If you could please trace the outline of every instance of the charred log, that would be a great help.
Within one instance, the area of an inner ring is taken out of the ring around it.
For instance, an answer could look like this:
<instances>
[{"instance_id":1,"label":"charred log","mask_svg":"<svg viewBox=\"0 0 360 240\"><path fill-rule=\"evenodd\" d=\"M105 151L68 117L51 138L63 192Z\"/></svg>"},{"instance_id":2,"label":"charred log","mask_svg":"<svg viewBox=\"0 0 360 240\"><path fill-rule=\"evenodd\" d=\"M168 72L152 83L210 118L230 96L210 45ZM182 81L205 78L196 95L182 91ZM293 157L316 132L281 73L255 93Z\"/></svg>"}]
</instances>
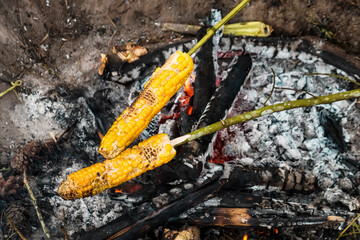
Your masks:
<instances>
[{"instance_id":1,"label":"charred log","mask_svg":"<svg viewBox=\"0 0 360 240\"><path fill-rule=\"evenodd\" d=\"M224 183L216 180L216 181L204 186L189 194L185 195L173 202L172 202L165 206L158 209L142 218L136 219L126 217L122 217L101 228L82 237L81 239L105 239L109 240L114 239L136 239L144 235L148 229L157 227L165 223L169 219L175 217L175 218L188 209L209 198L214 193L219 190Z\"/></svg>"},{"instance_id":2,"label":"charred log","mask_svg":"<svg viewBox=\"0 0 360 240\"><path fill-rule=\"evenodd\" d=\"M190 216L189 217L189 223L204 226L238 227L263 227L274 228L296 226L305 226L309 227L314 226L321 226L328 225L327 227L334 229L338 228L345 220L342 216L313 216L315 217L307 216L295 216L275 210L269 209L256 210L245 208L214 208L209 211L208 209L204 212L198 212Z\"/></svg>"}]
</instances>

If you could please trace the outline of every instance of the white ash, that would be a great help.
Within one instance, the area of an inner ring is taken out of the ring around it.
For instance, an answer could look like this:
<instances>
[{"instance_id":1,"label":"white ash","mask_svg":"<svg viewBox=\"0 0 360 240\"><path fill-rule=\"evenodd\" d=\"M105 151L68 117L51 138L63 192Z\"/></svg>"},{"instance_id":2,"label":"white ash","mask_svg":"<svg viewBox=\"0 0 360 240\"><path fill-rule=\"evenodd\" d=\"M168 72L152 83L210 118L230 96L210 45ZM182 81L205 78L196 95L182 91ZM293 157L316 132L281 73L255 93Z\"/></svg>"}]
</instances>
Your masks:
<instances>
[{"instance_id":1,"label":"white ash","mask_svg":"<svg viewBox=\"0 0 360 240\"><path fill-rule=\"evenodd\" d=\"M66 110L65 106L60 102L54 102L47 99L42 91L37 91L30 95L23 94L19 94L24 104L16 104L14 111L9 112L9 117L19 131L26 130L23 134L25 136L30 136L36 139L45 139L50 138L49 131L57 132L55 133L62 131L60 124L56 120L57 115L60 114Z\"/></svg>"},{"instance_id":2,"label":"white ash","mask_svg":"<svg viewBox=\"0 0 360 240\"><path fill-rule=\"evenodd\" d=\"M221 200L222 199L218 197L214 197L199 204L194 207L189 209L183 213L179 215L180 220L181 219L185 219L190 215L196 213L200 211L200 213L202 209L208 209L211 207L216 207L220 205ZM205 217L207 214L208 213L205 213Z\"/></svg>"},{"instance_id":3,"label":"white ash","mask_svg":"<svg viewBox=\"0 0 360 240\"><path fill-rule=\"evenodd\" d=\"M165 205L169 202L169 195L166 193L162 193L164 194L161 194L157 197L153 198L152 202L153 202L154 205L158 208L159 208Z\"/></svg>"},{"instance_id":4,"label":"white ash","mask_svg":"<svg viewBox=\"0 0 360 240\"><path fill-rule=\"evenodd\" d=\"M359 201L340 189L347 189L346 184L350 179L339 181L343 173L346 177L350 172L346 165L340 161L341 155L337 147L330 139L325 136L324 130L319 121L319 109L326 109L340 119L341 123L347 123L350 111L354 115L354 100L349 100L308 108L300 108L267 115L230 128L231 135L228 134L228 130L223 130L221 136L225 142L222 154L236 157L235 163L258 166L270 166L285 167L284 162L292 166L307 169L312 166L310 170L318 179L318 183L323 195L330 203L332 194L338 196L336 202L340 202L351 210L359 208ZM234 50L245 48L245 50L258 56L253 58L253 67L248 80L244 84L228 116L231 117L250 110L261 108L269 95L272 87L272 80L271 67L275 72L276 76L275 81L277 87L283 87L301 89L318 96L344 91L349 82L327 76L305 76L305 74L316 72L338 74L352 78L344 72L337 69L333 66L325 63L319 58L307 53L293 51L291 47L285 46L281 49L277 49L276 56L273 47L259 46L240 40L238 44L230 47ZM275 90L267 104L273 104L285 101L293 101L303 97L307 98L312 97L301 92L286 90ZM344 127L345 140L350 143L355 141L354 129L348 129ZM224 50L229 49L228 42L223 41L222 46ZM252 188L262 188L260 185ZM358 151L352 154L359 155Z\"/></svg>"},{"instance_id":5,"label":"white ash","mask_svg":"<svg viewBox=\"0 0 360 240\"><path fill-rule=\"evenodd\" d=\"M59 220L65 218L69 225L65 226L70 235L79 232L80 229L85 231L89 229L89 227L100 227L116 218L121 213L123 209L120 202L113 201L104 193L95 196L82 199L70 200L65 200L58 196L51 197L48 200L55 210L54 212L56 215L51 217L52 224L50 225L57 228ZM71 167L67 168L57 176L52 177L56 184L54 187L53 191L56 192L57 188L66 177L67 175L84 167L86 167L84 163L80 165L75 162ZM64 212L66 216L62 216Z\"/></svg>"},{"instance_id":6,"label":"white ash","mask_svg":"<svg viewBox=\"0 0 360 240\"><path fill-rule=\"evenodd\" d=\"M204 170L203 171L200 175L197 180L197 183L200 184L204 182L204 181L208 179L212 179L213 176L217 173L221 171L223 171L223 166L210 163L208 163L207 166L204 166Z\"/></svg>"},{"instance_id":7,"label":"white ash","mask_svg":"<svg viewBox=\"0 0 360 240\"><path fill-rule=\"evenodd\" d=\"M347 194L344 195L344 192L336 186L336 187L329 189L326 190L324 194L324 197L328 202L333 203L341 203L347 206L348 206L349 210L352 211L359 209L360 205L358 200L356 198L352 197Z\"/></svg>"}]
</instances>

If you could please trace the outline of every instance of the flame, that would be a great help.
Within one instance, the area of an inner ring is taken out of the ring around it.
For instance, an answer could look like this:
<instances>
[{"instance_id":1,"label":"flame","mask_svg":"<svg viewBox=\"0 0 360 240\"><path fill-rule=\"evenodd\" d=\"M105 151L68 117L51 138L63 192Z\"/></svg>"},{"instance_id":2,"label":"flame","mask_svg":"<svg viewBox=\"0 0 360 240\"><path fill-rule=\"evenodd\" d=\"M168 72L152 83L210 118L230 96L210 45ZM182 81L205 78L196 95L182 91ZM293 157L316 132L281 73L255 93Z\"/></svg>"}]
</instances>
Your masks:
<instances>
[{"instance_id":1,"label":"flame","mask_svg":"<svg viewBox=\"0 0 360 240\"><path fill-rule=\"evenodd\" d=\"M279 232L279 230L275 228L274 230L277 235Z\"/></svg>"},{"instance_id":2,"label":"flame","mask_svg":"<svg viewBox=\"0 0 360 240\"><path fill-rule=\"evenodd\" d=\"M243 240L247 240L248 239L248 235L246 234L243 236Z\"/></svg>"},{"instance_id":3,"label":"flame","mask_svg":"<svg viewBox=\"0 0 360 240\"><path fill-rule=\"evenodd\" d=\"M124 184L120 186L116 187L114 193L121 194L131 194L135 193L143 188L143 186L139 184L130 183L128 184Z\"/></svg>"},{"instance_id":4,"label":"flame","mask_svg":"<svg viewBox=\"0 0 360 240\"><path fill-rule=\"evenodd\" d=\"M186 111L188 115L191 115L193 108L192 106L189 106Z\"/></svg>"},{"instance_id":5,"label":"flame","mask_svg":"<svg viewBox=\"0 0 360 240\"><path fill-rule=\"evenodd\" d=\"M186 111L188 115L191 115L193 108L194 107L190 105L190 100L191 98L194 94L193 82L195 81L195 77L194 75L190 75L190 76L187 80L184 85L184 92L183 96L181 96L179 100L181 101L180 107L186 106Z\"/></svg>"}]
</instances>

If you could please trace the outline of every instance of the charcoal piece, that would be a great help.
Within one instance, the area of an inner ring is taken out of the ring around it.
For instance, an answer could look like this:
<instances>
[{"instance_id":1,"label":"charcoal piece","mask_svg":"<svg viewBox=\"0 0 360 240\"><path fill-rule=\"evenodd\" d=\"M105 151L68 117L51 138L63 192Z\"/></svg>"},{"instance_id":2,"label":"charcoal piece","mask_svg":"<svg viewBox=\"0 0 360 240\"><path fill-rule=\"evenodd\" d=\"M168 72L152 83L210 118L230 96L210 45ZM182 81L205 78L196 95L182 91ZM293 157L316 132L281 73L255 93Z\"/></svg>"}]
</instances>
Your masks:
<instances>
[{"instance_id":1,"label":"charcoal piece","mask_svg":"<svg viewBox=\"0 0 360 240\"><path fill-rule=\"evenodd\" d=\"M120 76L118 73L118 72L126 62L122 61L118 55L114 53L110 53L106 55L108 62L109 63L105 65L104 72L102 76L106 79L110 78L114 80L118 80Z\"/></svg>"},{"instance_id":2,"label":"charcoal piece","mask_svg":"<svg viewBox=\"0 0 360 240\"><path fill-rule=\"evenodd\" d=\"M227 77L223 80L222 80L211 99L207 106L203 116L201 118L197 128L200 128L219 121L220 119L224 118L225 114L225 110L230 108L232 104L247 76L251 68L252 64L251 58L249 54L245 54L238 57L238 59L229 72Z\"/></svg>"},{"instance_id":3,"label":"charcoal piece","mask_svg":"<svg viewBox=\"0 0 360 240\"><path fill-rule=\"evenodd\" d=\"M114 118L114 117L111 113L111 112L107 106L113 106L108 98L108 94L109 94L111 90L110 88L106 88L97 91L94 93L92 98L85 99L92 113L94 114L96 121L97 126L100 131L104 134L105 134L107 130L111 127L111 122Z\"/></svg>"},{"instance_id":4,"label":"charcoal piece","mask_svg":"<svg viewBox=\"0 0 360 240\"><path fill-rule=\"evenodd\" d=\"M233 65L226 78L221 81L210 101L207 106L196 127L198 129L219 121L224 118L226 114L226 110L230 108L247 76L251 68L252 64L251 58L249 54L245 54L238 57L237 61ZM212 135L205 136L198 140L205 149L211 141Z\"/></svg>"},{"instance_id":5,"label":"charcoal piece","mask_svg":"<svg viewBox=\"0 0 360 240\"><path fill-rule=\"evenodd\" d=\"M209 198L223 186L223 182L216 179L215 180L191 193L185 195L169 204L138 220L131 218L119 218L108 224L81 237L81 239L88 239L86 240L95 239L137 239L143 236L147 231L149 229L157 227L172 219L176 219L182 213Z\"/></svg>"},{"instance_id":6,"label":"charcoal piece","mask_svg":"<svg viewBox=\"0 0 360 240\"><path fill-rule=\"evenodd\" d=\"M196 55L195 64L196 62L196 80L194 84L193 109L191 115L198 119L199 119L211 97L215 91L216 87L216 78L214 64L213 49L213 45L212 41L208 40L200 49ZM205 27L199 30L197 38L200 40L207 33Z\"/></svg>"},{"instance_id":7,"label":"charcoal piece","mask_svg":"<svg viewBox=\"0 0 360 240\"><path fill-rule=\"evenodd\" d=\"M347 149L347 146L345 140L344 141L343 129L339 122L340 121L335 120L335 118L328 110L324 109L320 111L320 123L323 127L325 132L325 135L333 141L337 146L340 152L344 153Z\"/></svg>"}]
</instances>

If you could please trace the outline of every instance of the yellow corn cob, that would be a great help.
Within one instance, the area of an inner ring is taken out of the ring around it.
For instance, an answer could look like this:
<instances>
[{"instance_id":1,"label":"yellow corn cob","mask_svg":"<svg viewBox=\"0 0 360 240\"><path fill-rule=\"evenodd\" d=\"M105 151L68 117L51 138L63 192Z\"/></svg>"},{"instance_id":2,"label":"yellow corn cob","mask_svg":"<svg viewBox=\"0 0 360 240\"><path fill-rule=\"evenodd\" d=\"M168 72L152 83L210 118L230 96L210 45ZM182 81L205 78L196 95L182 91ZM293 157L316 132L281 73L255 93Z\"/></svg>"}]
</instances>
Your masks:
<instances>
[{"instance_id":1,"label":"yellow corn cob","mask_svg":"<svg viewBox=\"0 0 360 240\"><path fill-rule=\"evenodd\" d=\"M82 198L95 195L109 188L114 187L139 175L145 172L168 162L176 155L176 150L171 146L170 140L166 134L158 134L140 143L132 148L128 148L115 158L110 160L106 160L101 163L97 163L89 167L84 168L67 176L67 180L63 181L58 190L60 196L65 199L71 199Z\"/></svg>"},{"instance_id":2,"label":"yellow corn cob","mask_svg":"<svg viewBox=\"0 0 360 240\"><path fill-rule=\"evenodd\" d=\"M136 100L126 109L122 113L116 120L102 140L98 151L106 158L114 158L139 136L141 132L145 129L153 118L164 106L169 100L181 87L185 82L193 70L193 62L189 54L178 51L176 53L172 54L165 64L160 68L155 71Z\"/></svg>"}]
</instances>

